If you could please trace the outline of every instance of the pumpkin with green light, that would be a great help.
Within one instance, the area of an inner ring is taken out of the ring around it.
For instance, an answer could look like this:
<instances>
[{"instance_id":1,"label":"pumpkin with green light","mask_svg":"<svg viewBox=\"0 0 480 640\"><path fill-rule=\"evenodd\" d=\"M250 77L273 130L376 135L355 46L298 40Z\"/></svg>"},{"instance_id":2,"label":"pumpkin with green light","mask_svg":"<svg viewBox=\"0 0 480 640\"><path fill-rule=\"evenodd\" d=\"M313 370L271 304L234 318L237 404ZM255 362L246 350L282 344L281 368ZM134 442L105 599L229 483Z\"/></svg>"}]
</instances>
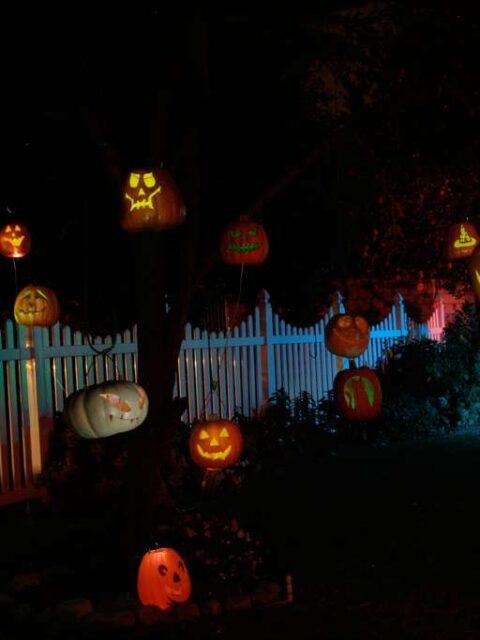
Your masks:
<instances>
[{"instance_id":1,"label":"pumpkin with green light","mask_svg":"<svg viewBox=\"0 0 480 640\"><path fill-rule=\"evenodd\" d=\"M127 381L110 381L99 384L89 386L75 392L68 397L65 404L64 416L67 423L81 438L92 439L107 437L135 429L143 423L148 414L148 398L144 389L135 383Z\"/></svg>"},{"instance_id":2,"label":"pumpkin with green light","mask_svg":"<svg viewBox=\"0 0 480 640\"><path fill-rule=\"evenodd\" d=\"M139 169L130 172L125 182L122 197L122 210L121 225L127 232L137 232L147 230L162 230L177 226L184 221L186 213L183 197L171 175L165 169L153 169L147 170Z\"/></svg>"},{"instance_id":3,"label":"pumpkin with green light","mask_svg":"<svg viewBox=\"0 0 480 640\"><path fill-rule=\"evenodd\" d=\"M172 548L160 548L148 551L143 557L139 567L137 579L137 591L139 599L144 606L150 605L155 606L163 610L169 610L176 603L186 602L190 598L191 588L191 580L185 563L179 554Z\"/></svg>"},{"instance_id":4,"label":"pumpkin with green light","mask_svg":"<svg viewBox=\"0 0 480 640\"><path fill-rule=\"evenodd\" d=\"M370 329L366 320L360 316L352 316L348 314L335 314L329 321L325 329L325 334L326 348L333 354L351 359L358 357L367 349L370 337Z\"/></svg>"},{"instance_id":5,"label":"pumpkin with green light","mask_svg":"<svg viewBox=\"0 0 480 640\"><path fill-rule=\"evenodd\" d=\"M372 420L378 417L381 412L382 400L382 393L380 381L374 371L367 367L361 367L340 371L336 376L334 382L334 395L342 415L349 420Z\"/></svg>"},{"instance_id":6,"label":"pumpkin with green light","mask_svg":"<svg viewBox=\"0 0 480 640\"><path fill-rule=\"evenodd\" d=\"M208 470L222 469L230 466L236 463L239 459L242 453L243 447L243 438L239 426L233 422L228 420L211 419L206 421L197 422L192 429L189 440L189 447L192 460L198 465Z\"/></svg>"},{"instance_id":7,"label":"pumpkin with green light","mask_svg":"<svg viewBox=\"0 0 480 640\"><path fill-rule=\"evenodd\" d=\"M464 221L452 225L449 231L447 247L447 255L450 260L462 259L471 256L478 244L480 239L475 227L472 223Z\"/></svg>"},{"instance_id":8,"label":"pumpkin with green light","mask_svg":"<svg viewBox=\"0 0 480 640\"><path fill-rule=\"evenodd\" d=\"M269 248L268 239L264 227L260 224L241 217L238 221L229 224L222 233L220 241L220 251L222 259L226 264L239 266L244 265L260 265L266 260Z\"/></svg>"},{"instance_id":9,"label":"pumpkin with green light","mask_svg":"<svg viewBox=\"0 0 480 640\"><path fill-rule=\"evenodd\" d=\"M23 224L16 222L5 225L5 226L0 229L0 253L7 258L21 258L29 253L31 246L31 241L29 231Z\"/></svg>"},{"instance_id":10,"label":"pumpkin with green light","mask_svg":"<svg viewBox=\"0 0 480 640\"><path fill-rule=\"evenodd\" d=\"M30 326L41 326L46 327L54 325L58 322L60 314L60 309L57 297L54 291L45 286L30 285L21 290L16 297L14 305L14 316L17 323L21 325Z\"/></svg>"}]
</instances>

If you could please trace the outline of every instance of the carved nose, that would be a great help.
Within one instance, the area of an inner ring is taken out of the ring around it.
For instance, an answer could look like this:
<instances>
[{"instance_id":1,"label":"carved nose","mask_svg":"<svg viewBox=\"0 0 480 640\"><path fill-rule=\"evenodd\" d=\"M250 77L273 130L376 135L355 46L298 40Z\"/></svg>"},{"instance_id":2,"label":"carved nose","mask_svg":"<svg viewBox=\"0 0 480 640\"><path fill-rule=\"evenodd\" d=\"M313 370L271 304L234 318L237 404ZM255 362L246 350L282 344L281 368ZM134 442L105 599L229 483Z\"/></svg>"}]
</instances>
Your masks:
<instances>
[{"instance_id":1,"label":"carved nose","mask_svg":"<svg viewBox=\"0 0 480 640\"><path fill-rule=\"evenodd\" d=\"M174 572L173 577L173 582L176 583L180 582L181 579L178 573L176 572Z\"/></svg>"},{"instance_id":2,"label":"carved nose","mask_svg":"<svg viewBox=\"0 0 480 640\"><path fill-rule=\"evenodd\" d=\"M138 194L139 195L145 195L145 190L144 192L143 188L140 188Z\"/></svg>"},{"instance_id":3,"label":"carved nose","mask_svg":"<svg viewBox=\"0 0 480 640\"><path fill-rule=\"evenodd\" d=\"M210 442L210 446L219 446L219 444L218 440L214 437L213 437Z\"/></svg>"}]
</instances>

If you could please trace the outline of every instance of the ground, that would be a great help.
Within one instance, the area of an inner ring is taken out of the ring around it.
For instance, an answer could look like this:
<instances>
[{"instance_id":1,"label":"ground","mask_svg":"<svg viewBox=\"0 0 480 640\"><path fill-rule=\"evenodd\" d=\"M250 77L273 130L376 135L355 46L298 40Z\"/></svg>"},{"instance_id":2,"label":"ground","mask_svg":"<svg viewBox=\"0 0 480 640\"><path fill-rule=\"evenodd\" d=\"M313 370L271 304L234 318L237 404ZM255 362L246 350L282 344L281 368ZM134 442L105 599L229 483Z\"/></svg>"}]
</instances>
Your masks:
<instances>
[{"instance_id":1,"label":"ground","mask_svg":"<svg viewBox=\"0 0 480 640\"><path fill-rule=\"evenodd\" d=\"M292 575L295 601L289 605L275 605L192 622L173 623L162 627L161 637L238 639L248 637L266 640L299 637L303 640L420 639L450 640L480 638L480 525L478 496L480 485L480 434L473 433L379 448L362 445L344 446L320 459L315 467L300 464L295 471L254 488L264 496L262 512L258 514L259 524L270 531L269 543L281 566ZM64 523L49 531L48 540L41 529L47 525L39 518L30 525L23 509L15 511L15 518L0 512L0 535L3 542L0 552L2 575L6 579L18 555L27 554L29 545L39 549L64 546ZM102 632L102 637L129 638L160 637L158 628L137 626ZM69 634L69 638L95 637L94 630L84 630ZM10 625L2 640L19 637Z\"/></svg>"}]
</instances>

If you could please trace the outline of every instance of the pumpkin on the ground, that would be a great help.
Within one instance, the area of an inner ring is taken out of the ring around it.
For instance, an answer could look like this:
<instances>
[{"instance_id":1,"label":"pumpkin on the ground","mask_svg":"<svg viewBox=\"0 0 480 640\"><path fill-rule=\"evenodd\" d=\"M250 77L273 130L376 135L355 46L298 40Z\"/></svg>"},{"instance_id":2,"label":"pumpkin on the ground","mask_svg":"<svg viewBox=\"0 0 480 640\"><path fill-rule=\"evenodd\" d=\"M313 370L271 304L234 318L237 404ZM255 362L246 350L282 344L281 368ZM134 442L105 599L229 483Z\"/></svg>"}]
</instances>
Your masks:
<instances>
[{"instance_id":1,"label":"pumpkin on the ground","mask_svg":"<svg viewBox=\"0 0 480 640\"><path fill-rule=\"evenodd\" d=\"M137 590L139 598L144 606L152 605L164 610L170 609L174 603L180 603L185 602L189 599L191 591L191 583L189 574L184 561L173 548L159 548L147 552L143 557L139 567L137 581Z\"/></svg>"},{"instance_id":2,"label":"pumpkin on the ground","mask_svg":"<svg viewBox=\"0 0 480 640\"><path fill-rule=\"evenodd\" d=\"M112 381L90 386L75 392L67 398L64 410L64 414L67 422L82 438L92 439L106 437L135 429L142 424L148 414L148 398L143 388L135 383L126 381Z\"/></svg>"},{"instance_id":3,"label":"pumpkin on the ground","mask_svg":"<svg viewBox=\"0 0 480 640\"><path fill-rule=\"evenodd\" d=\"M197 422L192 429L189 440L189 446L191 455L194 462L198 465L208 470L214 470L228 467L236 463L239 459L242 453L243 447L243 438L240 429L237 424L229 420L211 419L205 421Z\"/></svg>"}]
</instances>

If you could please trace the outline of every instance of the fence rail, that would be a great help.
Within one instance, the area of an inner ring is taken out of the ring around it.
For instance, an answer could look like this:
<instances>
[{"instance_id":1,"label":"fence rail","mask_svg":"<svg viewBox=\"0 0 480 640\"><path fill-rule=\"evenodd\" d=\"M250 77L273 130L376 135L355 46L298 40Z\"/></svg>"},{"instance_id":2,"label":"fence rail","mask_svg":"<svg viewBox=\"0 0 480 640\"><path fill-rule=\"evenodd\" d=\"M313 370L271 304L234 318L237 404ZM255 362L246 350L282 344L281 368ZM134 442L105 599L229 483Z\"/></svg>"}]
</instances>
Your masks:
<instances>
[{"instance_id":1,"label":"fence rail","mask_svg":"<svg viewBox=\"0 0 480 640\"><path fill-rule=\"evenodd\" d=\"M58 324L51 328L26 328L7 321L0 335L0 505L36 495L35 477L41 472L55 413L63 410L65 398L74 391L89 385L112 379L137 381L137 328L103 339L91 337ZM217 333L202 331L187 324L179 355L176 380L173 395L187 398L187 409L183 419L189 423L198 417L214 413L223 417L230 417L237 411L247 415L253 415L276 390L283 388L293 398L306 390L316 400L326 396L338 371L347 366L348 360L330 354L325 348L325 326L332 314L345 312L340 295L325 316L312 327L298 328L287 323L273 311L268 294L262 291L255 311L231 331ZM389 316L371 329L371 337L368 349L356 362L375 367L387 349L401 338L426 336L439 340L446 320L441 299L429 322L423 325L416 325L407 318L401 296L397 296Z\"/></svg>"}]
</instances>

